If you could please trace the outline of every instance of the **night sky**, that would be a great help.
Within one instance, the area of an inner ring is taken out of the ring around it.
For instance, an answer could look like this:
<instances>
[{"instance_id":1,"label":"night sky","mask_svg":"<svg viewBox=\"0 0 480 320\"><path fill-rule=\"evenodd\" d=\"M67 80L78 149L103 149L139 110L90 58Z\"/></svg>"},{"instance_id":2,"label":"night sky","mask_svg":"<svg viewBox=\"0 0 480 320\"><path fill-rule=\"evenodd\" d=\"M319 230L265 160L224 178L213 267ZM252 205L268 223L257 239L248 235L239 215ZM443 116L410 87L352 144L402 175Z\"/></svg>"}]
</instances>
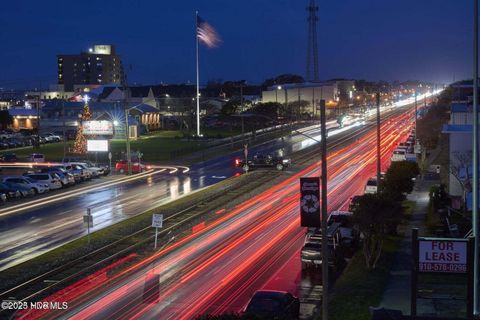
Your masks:
<instances>
[{"instance_id":1,"label":"night sky","mask_svg":"<svg viewBox=\"0 0 480 320\"><path fill-rule=\"evenodd\" d=\"M151 0L95 0L73 1L3 0L0 6L0 87L15 88L43 86L56 82L56 53L75 54L95 44L114 44L126 67L130 83L149 84L162 82L169 83L195 82L195 10L199 10L200 16L216 28L222 39L220 47L213 49L202 47L200 51L201 82L205 83L209 80L234 80L245 79L252 83L260 83L265 79L283 73L305 74L307 34L306 7L308 0L185 0L181 1ZM445 82L471 77L473 0L328 0L317 0L319 21L318 30L320 79L327 79L337 77L373 80L403 80L414 79Z\"/></svg>"}]
</instances>

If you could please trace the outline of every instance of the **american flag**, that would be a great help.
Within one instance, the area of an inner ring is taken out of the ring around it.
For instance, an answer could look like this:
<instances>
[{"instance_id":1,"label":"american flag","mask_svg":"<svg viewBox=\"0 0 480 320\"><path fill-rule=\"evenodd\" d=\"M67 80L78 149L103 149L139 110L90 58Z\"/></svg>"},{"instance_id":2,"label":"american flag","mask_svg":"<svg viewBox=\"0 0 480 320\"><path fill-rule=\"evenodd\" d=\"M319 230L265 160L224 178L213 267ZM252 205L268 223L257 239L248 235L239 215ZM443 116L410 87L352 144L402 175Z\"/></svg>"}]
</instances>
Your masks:
<instances>
[{"instance_id":1,"label":"american flag","mask_svg":"<svg viewBox=\"0 0 480 320\"><path fill-rule=\"evenodd\" d=\"M214 28L208 23L202 19L198 16L197 17L197 36L200 41L208 47L211 48L217 47L221 41L221 40L218 34Z\"/></svg>"}]
</instances>

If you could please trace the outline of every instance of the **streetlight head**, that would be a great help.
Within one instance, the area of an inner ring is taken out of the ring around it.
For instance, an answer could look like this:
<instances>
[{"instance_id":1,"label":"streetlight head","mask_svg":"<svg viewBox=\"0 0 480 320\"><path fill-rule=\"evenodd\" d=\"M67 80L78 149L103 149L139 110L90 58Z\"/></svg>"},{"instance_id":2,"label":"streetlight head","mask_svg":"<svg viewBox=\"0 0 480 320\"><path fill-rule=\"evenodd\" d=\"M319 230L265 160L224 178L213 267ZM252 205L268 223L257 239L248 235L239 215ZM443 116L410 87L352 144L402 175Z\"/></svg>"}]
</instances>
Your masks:
<instances>
[{"instance_id":1,"label":"streetlight head","mask_svg":"<svg viewBox=\"0 0 480 320\"><path fill-rule=\"evenodd\" d=\"M83 100L85 104L88 104L88 102L91 98L87 95L85 95L82 97L82 101Z\"/></svg>"},{"instance_id":2,"label":"streetlight head","mask_svg":"<svg viewBox=\"0 0 480 320\"><path fill-rule=\"evenodd\" d=\"M277 90L281 90L282 88L283 87L279 85L278 87L277 85Z\"/></svg>"}]
</instances>

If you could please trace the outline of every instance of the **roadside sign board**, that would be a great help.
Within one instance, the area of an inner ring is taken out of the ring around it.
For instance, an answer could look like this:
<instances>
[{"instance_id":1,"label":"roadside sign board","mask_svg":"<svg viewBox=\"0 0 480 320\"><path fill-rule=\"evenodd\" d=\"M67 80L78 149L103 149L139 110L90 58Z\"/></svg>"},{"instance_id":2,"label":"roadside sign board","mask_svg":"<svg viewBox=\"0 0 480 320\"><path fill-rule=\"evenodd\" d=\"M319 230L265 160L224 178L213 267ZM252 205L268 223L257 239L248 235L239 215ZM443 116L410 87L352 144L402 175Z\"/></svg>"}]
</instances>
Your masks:
<instances>
[{"instance_id":1,"label":"roadside sign board","mask_svg":"<svg viewBox=\"0 0 480 320\"><path fill-rule=\"evenodd\" d=\"M85 214L87 215L83 215L83 220L84 226L88 227L86 226L92 227L93 225L93 216L89 214Z\"/></svg>"},{"instance_id":2,"label":"roadside sign board","mask_svg":"<svg viewBox=\"0 0 480 320\"><path fill-rule=\"evenodd\" d=\"M418 257L418 268L419 272L450 273L467 273L467 241L458 241L443 239L431 239L427 240L419 240Z\"/></svg>"},{"instance_id":3,"label":"roadside sign board","mask_svg":"<svg viewBox=\"0 0 480 320\"><path fill-rule=\"evenodd\" d=\"M93 120L89 121L84 121L82 122L83 134L86 135L113 135L113 122L105 120L97 121L99 120Z\"/></svg>"},{"instance_id":4,"label":"roadside sign board","mask_svg":"<svg viewBox=\"0 0 480 320\"><path fill-rule=\"evenodd\" d=\"M301 224L302 227L321 227L320 216L320 177L306 177L304 178L300 178L300 189L301 195L300 202Z\"/></svg>"},{"instance_id":5,"label":"roadside sign board","mask_svg":"<svg viewBox=\"0 0 480 320\"><path fill-rule=\"evenodd\" d=\"M412 228L412 253L411 294L410 313L414 318L417 314L417 300L420 299L424 302L435 303L436 297L445 295L458 302L466 311L467 319L473 319L474 301L474 266L474 237L459 238L418 237L418 228ZM446 308L435 315L440 317L449 315ZM434 294L425 294L425 292L434 292Z\"/></svg>"},{"instance_id":6,"label":"roadside sign board","mask_svg":"<svg viewBox=\"0 0 480 320\"><path fill-rule=\"evenodd\" d=\"M163 224L163 214L153 214L152 217L152 227L157 228L162 228Z\"/></svg>"}]
</instances>

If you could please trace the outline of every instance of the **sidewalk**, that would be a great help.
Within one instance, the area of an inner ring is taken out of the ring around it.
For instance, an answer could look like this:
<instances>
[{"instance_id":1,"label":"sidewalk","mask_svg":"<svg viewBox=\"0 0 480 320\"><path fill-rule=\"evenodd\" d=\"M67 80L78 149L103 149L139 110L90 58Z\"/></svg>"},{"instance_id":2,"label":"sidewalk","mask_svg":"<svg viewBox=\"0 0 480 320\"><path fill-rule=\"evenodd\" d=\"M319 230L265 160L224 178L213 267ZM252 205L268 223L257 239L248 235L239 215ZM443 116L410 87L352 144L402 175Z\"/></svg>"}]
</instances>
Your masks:
<instances>
[{"instance_id":1,"label":"sidewalk","mask_svg":"<svg viewBox=\"0 0 480 320\"><path fill-rule=\"evenodd\" d=\"M410 315L410 294L411 272L411 232L412 228L419 228L419 235L424 235L424 230L425 219L428 208L428 204L429 198L428 194L430 187L439 181L418 181L413 192L408 195L407 199L416 202L416 206L414 210L411 218L407 224L399 226L399 233L404 234L404 238L401 242L399 249L395 257L388 282L384 292L383 299L379 306L389 309L401 310L404 315Z\"/></svg>"}]
</instances>

